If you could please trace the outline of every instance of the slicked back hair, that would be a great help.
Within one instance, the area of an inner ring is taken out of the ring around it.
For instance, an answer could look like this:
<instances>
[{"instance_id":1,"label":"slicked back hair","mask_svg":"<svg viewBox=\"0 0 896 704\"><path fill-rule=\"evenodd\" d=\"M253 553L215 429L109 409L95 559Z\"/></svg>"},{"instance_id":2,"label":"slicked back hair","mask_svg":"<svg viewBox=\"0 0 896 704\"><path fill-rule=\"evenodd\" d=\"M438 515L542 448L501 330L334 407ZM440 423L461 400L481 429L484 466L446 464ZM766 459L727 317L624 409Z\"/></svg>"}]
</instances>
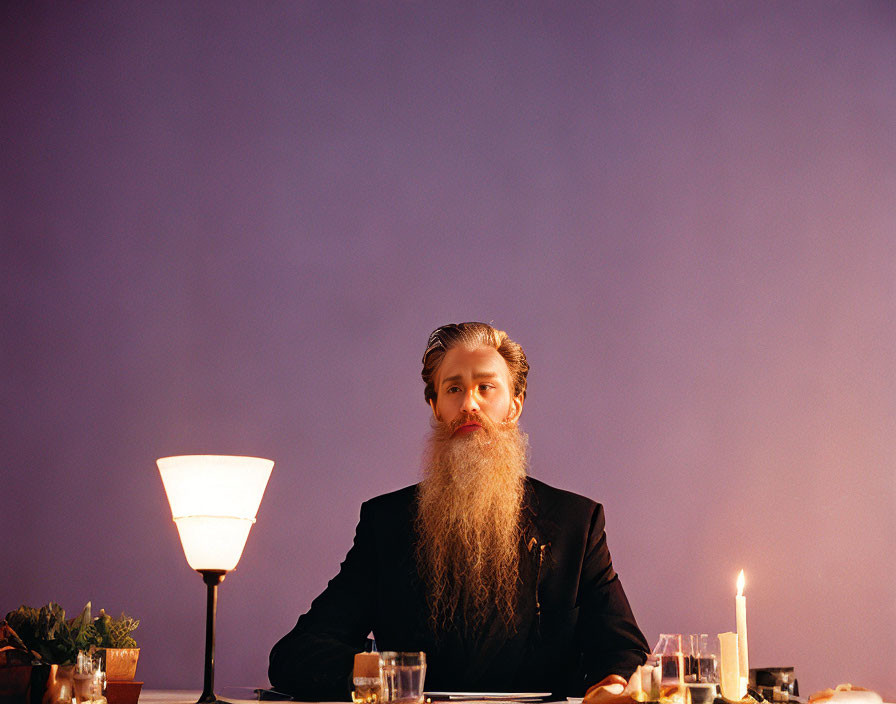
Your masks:
<instances>
[{"instance_id":1,"label":"slicked back hair","mask_svg":"<svg viewBox=\"0 0 896 704\"><path fill-rule=\"evenodd\" d=\"M514 397L521 395L525 399L529 366L525 354L520 345L509 338L506 332L497 329L487 323L477 322L465 322L463 323L443 325L432 332L422 360L423 368L421 373L425 386L425 398L427 402L435 402L437 394L435 387L435 375L448 350L459 346L473 349L484 346L496 349L506 362L510 371Z\"/></svg>"}]
</instances>

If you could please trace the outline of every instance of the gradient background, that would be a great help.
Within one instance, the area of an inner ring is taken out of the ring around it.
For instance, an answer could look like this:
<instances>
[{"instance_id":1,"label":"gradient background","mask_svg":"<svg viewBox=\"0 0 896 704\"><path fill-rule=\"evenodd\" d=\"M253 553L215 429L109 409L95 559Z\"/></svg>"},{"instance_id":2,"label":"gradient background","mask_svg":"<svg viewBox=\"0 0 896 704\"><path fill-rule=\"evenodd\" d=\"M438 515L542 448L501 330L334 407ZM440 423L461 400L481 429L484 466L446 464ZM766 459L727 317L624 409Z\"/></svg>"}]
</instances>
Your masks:
<instances>
[{"instance_id":1,"label":"gradient background","mask_svg":"<svg viewBox=\"0 0 896 704\"><path fill-rule=\"evenodd\" d=\"M804 693L846 681L871 687L896 702L896 338L896 4L889 2L660 3L405 2L215 2L5 3L2 12L0 110L3 524L0 610L58 600L73 614L86 602L141 618L139 676L149 688L200 687L205 588L185 562L154 461L159 456L187 453L251 454L273 458L276 466L241 562L219 591L217 686L264 684L268 651L334 574L351 541L361 500L416 481L428 419L418 365L429 331L442 322L491 320L523 344L533 366L523 424L531 437L533 475L605 503L610 547L639 622L652 644L660 633L733 630L735 574L746 569L752 666L795 665Z\"/></svg>"}]
</instances>

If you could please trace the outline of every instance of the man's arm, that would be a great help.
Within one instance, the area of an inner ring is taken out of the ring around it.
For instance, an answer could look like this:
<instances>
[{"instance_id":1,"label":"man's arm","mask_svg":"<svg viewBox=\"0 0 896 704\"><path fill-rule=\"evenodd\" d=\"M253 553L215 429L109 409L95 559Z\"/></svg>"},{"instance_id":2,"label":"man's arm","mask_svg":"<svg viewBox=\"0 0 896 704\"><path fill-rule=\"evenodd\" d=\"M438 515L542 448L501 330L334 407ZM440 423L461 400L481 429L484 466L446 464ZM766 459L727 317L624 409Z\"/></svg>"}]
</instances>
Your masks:
<instances>
[{"instance_id":1,"label":"man's arm","mask_svg":"<svg viewBox=\"0 0 896 704\"><path fill-rule=\"evenodd\" d=\"M350 699L353 655L363 649L374 618L377 561L375 555L372 517L367 503L361 506L361 515L352 547L340 567L340 571L329 583L324 592L313 601L309 610L299 618L295 627L274 646L270 655L269 678L274 689L292 694L307 700L329 701Z\"/></svg>"},{"instance_id":2,"label":"man's arm","mask_svg":"<svg viewBox=\"0 0 896 704\"><path fill-rule=\"evenodd\" d=\"M613 568L606 540L603 508L598 503L592 517L583 564L579 596L580 614L579 635L585 666L585 688L590 688L610 675L619 675L628 679L637 667L645 662L650 647L637 624L619 579Z\"/></svg>"}]
</instances>

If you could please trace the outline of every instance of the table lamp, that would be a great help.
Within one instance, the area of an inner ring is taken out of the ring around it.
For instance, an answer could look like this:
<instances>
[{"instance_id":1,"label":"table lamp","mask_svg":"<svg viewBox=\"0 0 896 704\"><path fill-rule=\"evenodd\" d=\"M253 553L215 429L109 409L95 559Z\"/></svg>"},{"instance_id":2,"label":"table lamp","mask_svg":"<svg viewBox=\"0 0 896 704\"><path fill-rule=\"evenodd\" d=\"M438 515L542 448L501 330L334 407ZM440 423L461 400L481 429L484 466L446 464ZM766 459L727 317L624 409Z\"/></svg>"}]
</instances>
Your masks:
<instances>
[{"instance_id":1,"label":"table lamp","mask_svg":"<svg viewBox=\"0 0 896 704\"><path fill-rule=\"evenodd\" d=\"M217 586L228 572L237 566L273 467L274 461L261 458L217 455L187 455L159 458L157 463L187 561L191 568L200 572L207 587L206 634L204 688L197 704L207 704L218 701L214 694L214 659Z\"/></svg>"}]
</instances>

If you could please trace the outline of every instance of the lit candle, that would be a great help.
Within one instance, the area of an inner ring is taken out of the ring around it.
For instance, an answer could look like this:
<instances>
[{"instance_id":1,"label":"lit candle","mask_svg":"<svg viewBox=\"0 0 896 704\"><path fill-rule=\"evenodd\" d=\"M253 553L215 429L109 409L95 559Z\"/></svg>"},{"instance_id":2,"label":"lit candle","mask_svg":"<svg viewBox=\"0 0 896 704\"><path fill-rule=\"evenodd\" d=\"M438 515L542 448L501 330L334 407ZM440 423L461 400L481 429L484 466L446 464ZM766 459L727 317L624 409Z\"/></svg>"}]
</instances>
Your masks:
<instances>
[{"instance_id":1,"label":"lit candle","mask_svg":"<svg viewBox=\"0 0 896 704\"><path fill-rule=\"evenodd\" d=\"M745 682L749 682L748 646L747 633L746 608L746 600L743 594L745 579L743 570L741 570L737 580L736 613L737 642L738 646L739 662L739 675Z\"/></svg>"}]
</instances>

